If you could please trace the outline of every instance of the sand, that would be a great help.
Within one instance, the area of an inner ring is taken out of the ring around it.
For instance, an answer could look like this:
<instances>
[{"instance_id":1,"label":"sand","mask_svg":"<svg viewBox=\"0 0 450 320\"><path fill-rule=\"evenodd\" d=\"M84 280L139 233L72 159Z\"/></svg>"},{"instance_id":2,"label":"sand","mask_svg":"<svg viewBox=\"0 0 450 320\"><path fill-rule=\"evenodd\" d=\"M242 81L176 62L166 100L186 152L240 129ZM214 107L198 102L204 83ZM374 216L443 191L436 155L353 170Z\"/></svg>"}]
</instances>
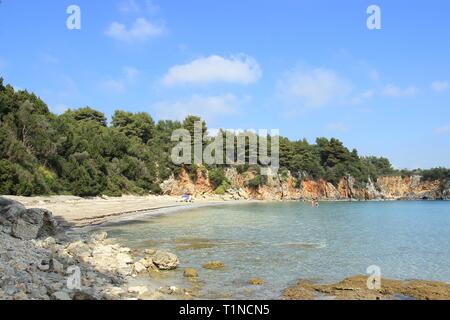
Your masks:
<instances>
[{"instance_id":1,"label":"sand","mask_svg":"<svg viewBox=\"0 0 450 320\"><path fill-rule=\"evenodd\" d=\"M28 208L43 208L52 212L54 216L62 226L76 228L99 225L108 222L112 222L127 219L132 219L142 215L157 214L170 211L177 211L208 206L243 203L249 201L224 201L223 198L211 196L201 199L197 199L192 203L181 202L181 198L172 196L126 196L115 198L105 197L91 198L87 199L74 196L40 196L34 197L4 196L21 203Z\"/></svg>"}]
</instances>

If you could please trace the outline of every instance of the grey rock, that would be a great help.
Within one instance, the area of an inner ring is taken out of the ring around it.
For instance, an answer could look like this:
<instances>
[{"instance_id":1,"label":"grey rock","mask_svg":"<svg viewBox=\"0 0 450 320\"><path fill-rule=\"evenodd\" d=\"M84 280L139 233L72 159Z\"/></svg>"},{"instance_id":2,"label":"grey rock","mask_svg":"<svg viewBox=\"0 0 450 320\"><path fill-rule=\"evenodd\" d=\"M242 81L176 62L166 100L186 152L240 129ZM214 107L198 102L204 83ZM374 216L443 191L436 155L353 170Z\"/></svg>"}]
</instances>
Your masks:
<instances>
[{"instance_id":1,"label":"grey rock","mask_svg":"<svg viewBox=\"0 0 450 320\"><path fill-rule=\"evenodd\" d=\"M56 291L58 292L54 292L51 296L52 300L60 300L65 301L72 300L72 299L68 293L64 291Z\"/></svg>"},{"instance_id":2,"label":"grey rock","mask_svg":"<svg viewBox=\"0 0 450 320\"><path fill-rule=\"evenodd\" d=\"M0 223L3 232L9 233L15 237L24 240L29 240L51 236L54 236L58 230L57 222L54 220L51 212L44 209L26 209L23 205L16 201L4 198L0 198Z\"/></svg>"}]
</instances>

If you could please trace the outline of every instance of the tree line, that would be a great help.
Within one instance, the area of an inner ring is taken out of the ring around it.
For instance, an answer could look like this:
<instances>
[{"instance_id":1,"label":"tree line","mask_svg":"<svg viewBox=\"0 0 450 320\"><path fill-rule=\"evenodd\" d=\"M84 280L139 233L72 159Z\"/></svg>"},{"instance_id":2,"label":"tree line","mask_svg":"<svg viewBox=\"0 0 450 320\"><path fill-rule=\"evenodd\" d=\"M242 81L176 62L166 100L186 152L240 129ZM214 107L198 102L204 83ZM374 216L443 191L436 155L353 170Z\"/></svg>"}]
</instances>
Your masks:
<instances>
[{"instance_id":1,"label":"tree line","mask_svg":"<svg viewBox=\"0 0 450 320\"><path fill-rule=\"evenodd\" d=\"M31 196L53 194L69 194L81 196L95 196L100 195L119 196L123 194L161 194L160 183L180 173L181 167L173 164L171 160L171 151L176 143L171 141L172 131L182 128L193 131L194 123L203 120L195 116L189 116L183 121L161 120L156 123L148 113L132 113L121 110L115 112L110 123L103 113L88 107L67 111L59 116L51 112L45 102L36 95L25 90L16 91L11 85L6 85L0 77L0 194ZM356 150L349 150L337 139L318 138L314 145L305 140L295 141L280 136L280 166L282 175L289 171L298 181L305 179L325 179L336 185L345 175L351 175L361 184L379 176L409 173L395 171L388 159L375 157L361 157ZM224 172L226 164L201 168L208 171L211 182L219 193L223 193L232 185L226 180ZM239 172L253 171L255 177L247 182L249 187L257 187L267 182L258 167L242 165L237 168ZM420 172L426 179L450 178L449 169L439 168ZM194 179L197 166L187 165L186 169ZM204 122L205 133L207 128Z\"/></svg>"}]
</instances>

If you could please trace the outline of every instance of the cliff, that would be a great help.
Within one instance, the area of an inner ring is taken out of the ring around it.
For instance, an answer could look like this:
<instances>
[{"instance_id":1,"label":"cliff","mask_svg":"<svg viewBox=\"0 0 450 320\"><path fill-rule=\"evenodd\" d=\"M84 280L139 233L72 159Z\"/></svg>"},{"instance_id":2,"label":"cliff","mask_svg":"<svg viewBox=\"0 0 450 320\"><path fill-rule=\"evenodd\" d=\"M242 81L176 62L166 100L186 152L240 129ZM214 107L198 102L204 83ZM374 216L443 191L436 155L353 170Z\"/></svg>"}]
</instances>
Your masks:
<instances>
[{"instance_id":1,"label":"cliff","mask_svg":"<svg viewBox=\"0 0 450 320\"><path fill-rule=\"evenodd\" d=\"M324 180L304 180L300 181L294 178L290 173L282 175L269 173L266 184L255 188L248 187L247 182L255 177L251 172L239 173L233 167L225 170L225 175L231 186L221 198L228 200L239 200L243 199L260 200L307 200L311 199L332 200L434 200L444 199L450 200L450 181L425 181L419 176L402 177L398 176L391 176L381 177L374 181L370 178L365 185L358 184L356 180L350 176L343 178L336 186ZM173 176L168 180L161 184L161 188L166 195L180 196L187 193L197 198L215 195L215 191L209 179L207 170L197 169L192 179L186 170L182 169L178 177Z\"/></svg>"}]
</instances>

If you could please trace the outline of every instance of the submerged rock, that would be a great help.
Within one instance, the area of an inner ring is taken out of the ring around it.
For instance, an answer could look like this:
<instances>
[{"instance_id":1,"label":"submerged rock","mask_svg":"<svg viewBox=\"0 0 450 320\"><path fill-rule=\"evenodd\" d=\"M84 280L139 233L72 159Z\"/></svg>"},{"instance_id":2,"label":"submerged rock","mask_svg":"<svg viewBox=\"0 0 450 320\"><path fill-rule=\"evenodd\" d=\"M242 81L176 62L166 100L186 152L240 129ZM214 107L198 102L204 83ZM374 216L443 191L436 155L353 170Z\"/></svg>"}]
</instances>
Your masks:
<instances>
[{"instance_id":1,"label":"submerged rock","mask_svg":"<svg viewBox=\"0 0 450 320\"><path fill-rule=\"evenodd\" d=\"M184 277L189 278L196 278L198 277L198 273L196 269L192 268L186 268L184 271Z\"/></svg>"},{"instance_id":2,"label":"submerged rock","mask_svg":"<svg viewBox=\"0 0 450 320\"><path fill-rule=\"evenodd\" d=\"M265 281L262 279L258 278L254 278L249 281L250 286L251 285L256 286L261 286L265 284Z\"/></svg>"},{"instance_id":3,"label":"submerged rock","mask_svg":"<svg viewBox=\"0 0 450 320\"><path fill-rule=\"evenodd\" d=\"M217 261L213 261L208 263L207 263L203 265L204 270L205 269L214 270L220 270L225 268L225 266L223 262Z\"/></svg>"},{"instance_id":4,"label":"submerged rock","mask_svg":"<svg viewBox=\"0 0 450 320\"><path fill-rule=\"evenodd\" d=\"M450 299L450 284L440 282L415 280L409 281L404 281L385 279L381 279L381 289L369 289L367 284L368 276L355 276L344 280L337 284L325 285L315 284L309 281L301 280L295 285L287 289L283 293L284 300L311 300L323 298L333 298L339 300L390 300L405 299L428 300L446 300Z\"/></svg>"}]
</instances>

